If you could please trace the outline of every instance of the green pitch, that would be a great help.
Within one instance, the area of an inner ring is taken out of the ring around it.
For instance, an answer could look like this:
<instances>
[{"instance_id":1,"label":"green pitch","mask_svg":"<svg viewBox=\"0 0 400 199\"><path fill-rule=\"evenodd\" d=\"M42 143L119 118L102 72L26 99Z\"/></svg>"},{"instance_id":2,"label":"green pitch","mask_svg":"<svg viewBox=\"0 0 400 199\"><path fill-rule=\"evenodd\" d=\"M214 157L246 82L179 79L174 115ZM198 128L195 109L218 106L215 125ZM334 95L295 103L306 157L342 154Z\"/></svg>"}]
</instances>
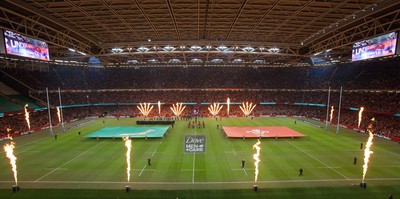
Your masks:
<instances>
[{"instance_id":1,"label":"green pitch","mask_svg":"<svg viewBox=\"0 0 400 199\"><path fill-rule=\"evenodd\" d=\"M66 189L74 189L76 193L86 194L84 198L97 194L85 189L103 189L102 197L115 198L116 188L118 193L127 185L132 187L137 194L146 193L149 197L168 196L175 197L180 194L184 197L197 198L205 197L200 193L222 197L255 197L251 190L255 183L260 187L259 195L270 194L287 198L291 198L291 193L297 193L296 198L302 195L306 198L319 197L323 194L338 194L349 195L353 194L386 198L389 193L400 195L400 144L379 138L374 139L373 151L366 179L369 187L365 190L358 187L362 176L363 152L360 148L360 143L368 140L366 135L342 129L339 135L334 134L336 127L330 127L326 133L323 129L298 121L296 125L293 118L223 118L221 122L212 118L200 119L205 121L206 128L187 128L189 121L178 121L163 138L133 139L131 159L131 181L127 183L126 162L125 155L126 149L121 139L94 139L84 137L105 127L133 126L135 119L114 119L98 120L70 130L61 134L59 127L55 129L57 139L49 136L48 129L42 132L16 138L15 153L17 157L18 183L22 189L20 193L16 193L13 197L19 195L23 198L25 190L26 198L33 197L29 192L54 198L51 190ZM254 152L252 146L256 143L256 139L228 139L221 130L221 126L286 126L307 136L306 137L291 139L261 139L260 171L258 181L254 183L254 168L252 156ZM15 184L8 160L2 152L0 156L0 182L1 194L10 194L11 186ZM185 135L206 135L206 153L184 153L184 143ZM354 156L358 158L357 165L352 164ZM299 176L299 168L304 169L303 176ZM241 160L245 160L245 168L241 168ZM148 165L148 158L151 158L151 166Z\"/></svg>"}]
</instances>

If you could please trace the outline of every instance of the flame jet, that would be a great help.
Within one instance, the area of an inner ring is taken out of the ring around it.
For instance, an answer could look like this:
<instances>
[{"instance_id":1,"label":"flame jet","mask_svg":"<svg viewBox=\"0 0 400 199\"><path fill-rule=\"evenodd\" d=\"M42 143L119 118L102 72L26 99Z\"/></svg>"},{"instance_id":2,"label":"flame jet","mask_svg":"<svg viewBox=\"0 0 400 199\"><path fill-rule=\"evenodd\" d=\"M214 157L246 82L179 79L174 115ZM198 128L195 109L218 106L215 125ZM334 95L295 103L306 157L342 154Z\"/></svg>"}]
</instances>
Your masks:
<instances>
[{"instance_id":1,"label":"flame jet","mask_svg":"<svg viewBox=\"0 0 400 199\"><path fill-rule=\"evenodd\" d=\"M261 149L260 145L261 143L259 138L257 142L257 143L253 145L253 149L256 149L256 151L254 155L253 154L253 159L255 160L254 164L255 168L255 182L257 182L258 178L259 171L259 167L260 157L259 159L260 153L260 149Z\"/></svg>"},{"instance_id":2,"label":"flame jet","mask_svg":"<svg viewBox=\"0 0 400 199\"><path fill-rule=\"evenodd\" d=\"M162 102L158 101L158 108L159 116L161 116L161 103Z\"/></svg>"},{"instance_id":3,"label":"flame jet","mask_svg":"<svg viewBox=\"0 0 400 199\"><path fill-rule=\"evenodd\" d=\"M372 122L375 122L375 118L372 118L370 123L367 129L368 135L369 133L369 138L368 138L364 152L364 157L363 174L362 183L364 183L365 177L368 169L368 165L370 158L370 157L373 152L372 150L371 152L371 148L373 144L373 136L374 138L373 131L373 127Z\"/></svg>"},{"instance_id":4,"label":"flame jet","mask_svg":"<svg viewBox=\"0 0 400 199\"><path fill-rule=\"evenodd\" d=\"M59 122L60 124L61 122L61 112L59 107L55 108L57 109L57 114Z\"/></svg>"},{"instance_id":5,"label":"flame jet","mask_svg":"<svg viewBox=\"0 0 400 199\"><path fill-rule=\"evenodd\" d=\"M362 121L362 116L364 109L364 107L360 107L360 109L358 115L358 128L360 128L360 125Z\"/></svg>"},{"instance_id":6,"label":"flame jet","mask_svg":"<svg viewBox=\"0 0 400 199\"><path fill-rule=\"evenodd\" d=\"M230 107L230 98L227 98L227 114L229 117Z\"/></svg>"},{"instance_id":7,"label":"flame jet","mask_svg":"<svg viewBox=\"0 0 400 199\"><path fill-rule=\"evenodd\" d=\"M6 156L9 158L11 167L13 172L15 183L15 185L18 185L17 172L17 168L16 161L17 159L13 152L15 147L15 143L13 141L12 137L9 137L11 141L9 144L7 142L3 147L4 151L6 152Z\"/></svg>"},{"instance_id":8,"label":"flame jet","mask_svg":"<svg viewBox=\"0 0 400 199\"><path fill-rule=\"evenodd\" d=\"M334 107L335 106L331 106L330 117L330 123L331 123L333 119Z\"/></svg>"},{"instance_id":9,"label":"flame jet","mask_svg":"<svg viewBox=\"0 0 400 199\"><path fill-rule=\"evenodd\" d=\"M25 119L27 123L29 130L31 129L30 122L30 117L28 109L28 105L27 103L24 107L25 115Z\"/></svg>"},{"instance_id":10,"label":"flame jet","mask_svg":"<svg viewBox=\"0 0 400 199\"><path fill-rule=\"evenodd\" d=\"M132 144L131 138L130 140L129 137L126 137L122 139L125 141L125 145L127 149L126 155L127 169L126 168L127 172L127 179L128 183L130 181L130 177L131 163L131 154L130 156L131 152Z\"/></svg>"}]
</instances>

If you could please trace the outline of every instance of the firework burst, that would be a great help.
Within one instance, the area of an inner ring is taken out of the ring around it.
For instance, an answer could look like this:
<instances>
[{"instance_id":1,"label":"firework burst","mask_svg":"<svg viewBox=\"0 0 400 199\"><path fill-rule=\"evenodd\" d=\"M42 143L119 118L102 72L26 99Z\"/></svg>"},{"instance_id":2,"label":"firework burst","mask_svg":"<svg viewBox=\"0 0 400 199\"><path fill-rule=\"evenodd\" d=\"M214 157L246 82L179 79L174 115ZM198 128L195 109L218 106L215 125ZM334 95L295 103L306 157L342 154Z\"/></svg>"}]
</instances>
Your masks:
<instances>
[{"instance_id":1,"label":"firework burst","mask_svg":"<svg viewBox=\"0 0 400 199\"><path fill-rule=\"evenodd\" d=\"M209 108L208 106L208 109L213 116L216 116L220 111L223 107L222 105L221 107L219 103L213 103L212 106L211 104Z\"/></svg>"},{"instance_id":2,"label":"firework burst","mask_svg":"<svg viewBox=\"0 0 400 199\"><path fill-rule=\"evenodd\" d=\"M175 115L175 116L179 117L182 113L183 111L186 107L187 106L182 106L182 103L176 103L176 107L175 104L171 104L174 106L170 107L170 108Z\"/></svg>"},{"instance_id":3,"label":"firework burst","mask_svg":"<svg viewBox=\"0 0 400 199\"><path fill-rule=\"evenodd\" d=\"M251 113L256 106L256 104L253 105L251 102L249 105L249 102L244 103L244 101L241 106L239 106L242 111L246 117L251 114Z\"/></svg>"},{"instance_id":4,"label":"firework burst","mask_svg":"<svg viewBox=\"0 0 400 199\"><path fill-rule=\"evenodd\" d=\"M143 115L143 116L147 117L153 108L155 106L150 106L150 103L140 103L140 106L137 106L137 107Z\"/></svg>"}]
</instances>

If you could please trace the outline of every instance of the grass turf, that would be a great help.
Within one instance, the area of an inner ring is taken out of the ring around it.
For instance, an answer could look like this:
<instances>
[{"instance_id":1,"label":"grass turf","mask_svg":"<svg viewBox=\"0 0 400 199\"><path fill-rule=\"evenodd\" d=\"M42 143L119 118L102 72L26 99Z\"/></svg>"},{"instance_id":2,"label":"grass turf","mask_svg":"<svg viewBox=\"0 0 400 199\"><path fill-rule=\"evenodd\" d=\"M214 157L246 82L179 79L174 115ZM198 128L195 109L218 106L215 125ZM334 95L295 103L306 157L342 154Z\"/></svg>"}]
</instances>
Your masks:
<instances>
[{"instance_id":1,"label":"grass turf","mask_svg":"<svg viewBox=\"0 0 400 199\"><path fill-rule=\"evenodd\" d=\"M280 198L293 198L295 193L306 198L328 194L333 195L337 194L350 195L354 193L365 194L365 198L378 195L386 197L389 192L399 195L400 175L399 144L375 137L370 166L367 175L368 188L364 190L357 186L362 176L363 152L360 148L360 143L368 140L366 135L342 129L340 134L336 136L334 126L326 132L322 129L299 121L294 125L294 118L225 118L221 121L210 118L206 118L206 129L187 129L187 121L178 121L164 139L133 139L131 182L126 182L125 146L120 139L103 139L99 140L82 137L106 126L130 126L135 123L134 119L114 119L98 120L71 130L64 134L58 132L58 140L48 136L48 131L17 138L15 153L17 158L19 185L25 190L10 196L10 188L14 183L8 160L4 155L0 156L0 179L1 195L5 194L11 197L19 197L48 194L53 199L54 190L76 193L86 198L94 197L103 191L102 196L123 197L132 198L135 192L143 197L156 198L160 196L180 196L193 198L204 194L208 197L215 196L231 198L235 196L249 197L254 196L267 196L273 198L274 194L284 196ZM286 126L306 135L304 138L286 139L263 139L261 146L261 158L259 180L256 184L263 189L255 195L250 190L254 183L254 169L252 157L252 145L257 141L253 139L229 139L216 127L218 122L220 126L258 126L279 125ZM184 154L183 149L184 136L188 134L199 134L207 136L206 154ZM127 195L119 194L126 184L136 189ZM298 170L301 166L304 171L304 177L298 177ZM241 159L246 160L245 170L241 169ZM353 156L358 158L358 165L353 165ZM152 158L152 165L147 167L147 158ZM83 132L80 138L76 132ZM85 189L99 189L94 191Z\"/></svg>"}]
</instances>

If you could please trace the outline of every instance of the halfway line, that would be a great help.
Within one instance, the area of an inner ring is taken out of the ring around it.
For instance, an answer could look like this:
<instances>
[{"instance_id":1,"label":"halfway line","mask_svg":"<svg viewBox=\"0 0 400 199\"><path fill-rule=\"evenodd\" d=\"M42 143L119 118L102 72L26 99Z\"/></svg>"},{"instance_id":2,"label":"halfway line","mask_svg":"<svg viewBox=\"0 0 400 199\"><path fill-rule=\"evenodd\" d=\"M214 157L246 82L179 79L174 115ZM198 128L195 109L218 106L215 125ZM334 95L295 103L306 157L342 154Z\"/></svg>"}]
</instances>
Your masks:
<instances>
[{"instance_id":1,"label":"halfway line","mask_svg":"<svg viewBox=\"0 0 400 199\"><path fill-rule=\"evenodd\" d=\"M192 183L196 182L194 181L195 175L195 163L196 151L194 151L193 161L193 165L192 170L193 168L192 177ZM196 128L194 129L195 135L196 138Z\"/></svg>"}]
</instances>

